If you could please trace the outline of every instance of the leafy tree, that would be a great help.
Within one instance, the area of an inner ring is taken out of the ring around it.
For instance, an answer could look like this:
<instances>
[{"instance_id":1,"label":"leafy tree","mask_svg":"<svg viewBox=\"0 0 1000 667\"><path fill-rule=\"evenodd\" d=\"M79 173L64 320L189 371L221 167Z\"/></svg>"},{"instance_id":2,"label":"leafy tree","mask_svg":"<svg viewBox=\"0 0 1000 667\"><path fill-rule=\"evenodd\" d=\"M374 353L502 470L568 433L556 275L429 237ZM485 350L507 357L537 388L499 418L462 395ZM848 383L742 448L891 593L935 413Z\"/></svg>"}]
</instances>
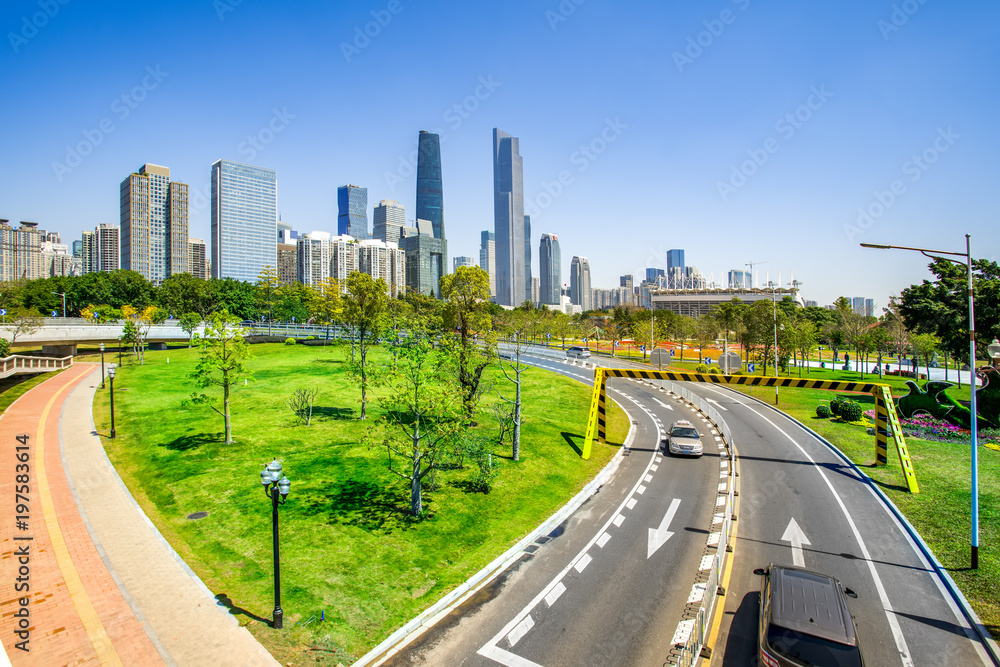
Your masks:
<instances>
[{"instance_id":1,"label":"leafy tree","mask_svg":"<svg viewBox=\"0 0 1000 667\"><path fill-rule=\"evenodd\" d=\"M278 290L282 283L279 278L277 270L272 265L265 265L260 272L256 284L256 294L257 302L268 315L268 333L270 336L273 317L274 304L278 297Z\"/></svg>"},{"instance_id":2,"label":"leafy tree","mask_svg":"<svg viewBox=\"0 0 1000 667\"><path fill-rule=\"evenodd\" d=\"M212 279L208 281L209 292L214 303L214 310L223 310L242 320L258 320L258 310L256 286L250 283L229 278L222 279Z\"/></svg>"},{"instance_id":3,"label":"leafy tree","mask_svg":"<svg viewBox=\"0 0 1000 667\"><path fill-rule=\"evenodd\" d=\"M208 282L189 273L180 273L172 275L165 279L157 289L156 296L157 303L174 315L179 315L185 313L198 313L203 320L214 308L215 302L210 291Z\"/></svg>"},{"instance_id":4,"label":"leafy tree","mask_svg":"<svg viewBox=\"0 0 1000 667\"><path fill-rule=\"evenodd\" d=\"M895 352L898 360L898 368L902 371L902 359L907 347L910 343L910 332L905 323L900 310L900 303L897 297L891 295L889 304L883 317L882 326L885 329L889 348Z\"/></svg>"},{"instance_id":5,"label":"leafy tree","mask_svg":"<svg viewBox=\"0 0 1000 667\"><path fill-rule=\"evenodd\" d=\"M490 361L490 356L495 353L496 341L492 329L492 319L487 308L490 296L490 282L488 272L479 267L461 266L453 273L442 277L440 281L441 295L445 302L444 314L445 340L462 394L463 409L468 424L474 424L476 408L482 395L482 376Z\"/></svg>"},{"instance_id":6,"label":"leafy tree","mask_svg":"<svg viewBox=\"0 0 1000 667\"><path fill-rule=\"evenodd\" d=\"M232 389L242 379L250 379L252 375L246 366L246 361L252 358L248 344L243 337L238 318L223 311L211 314L207 322L204 335L200 340L200 359L192 376L201 388L213 386L222 388L222 409L213 404L206 394L192 394L192 400L197 403L207 404L224 419L225 437L225 445L232 444L232 431L230 405L230 397Z\"/></svg>"},{"instance_id":7,"label":"leafy tree","mask_svg":"<svg viewBox=\"0 0 1000 667\"><path fill-rule=\"evenodd\" d=\"M912 336L911 343L915 353L919 357L923 357L927 373L927 378L930 379L930 363L932 355L939 349L941 342L937 336L925 333Z\"/></svg>"},{"instance_id":8,"label":"leafy tree","mask_svg":"<svg viewBox=\"0 0 1000 667\"><path fill-rule=\"evenodd\" d=\"M194 312L187 312L182 315L180 319L180 326L189 336L189 348L191 347L194 333L197 328L202 324L203 320L202 316L198 313Z\"/></svg>"},{"instance_id":9,"label":"leafy tree","mask_svg":"<svg viewBox=\"0 0 1000 667\"><path fill-rule=\"evenodd\" d=\"M310 303L311 309L317 322L327 327L327 339L329 339L330 327L337 321L343 310L341 286L334 277L329 277L312 287L312 295Z\"/></svg>"},{"instance_id":10,"label":"leafy tree","mask_svg":"<svg viewBox=\"0 0 1000 667\"><path fill-rule=\"evenodd\" d=\"M738 329L742 326L742 314L746 307L738 297L734 297L728 302L722 303L712 308L710 312L724 336L725 346L728 350L728 341L730 333L738 333Z\"/></svg>"},{"instance_id":11,"label":"leafy tree","mask_svg":"<svg viewBox=\"0 0 1000 667\"><path fill-rule=\"evenodd\" d=\"M719 326L716 320L711 315L707 314L699 317L695 320L695 325L693 331L695 339L699 346L699 361L702 361L704 356L704 348L714 342L719 332Z\"/></svg>"},{"instance_id":12,"label":"leafy tree","mask_svg":"<svg viewBox=\"0 0 1000 667\"><path fill-rule=\"evenodd\" d=\"M383 278L376 280L370 275L359 272L352 272L347 279L347 295L343 298L344 306L344 319L356 334L360 360L356 363L352 358L352 370L360 378L361 388L361 408L360 419L366 419L367 394L369 386L369 367L368 354L371 345L375 344L384 329L388 295L388 288Z\"/></svg>"},{"instance_id":13,"label":"leafy tree","mask_svg":"<svg viewBox=\"0 0 1000 667\"><path fill-rule=\"evenodd\" d=\"M761 376L766 375L766 370L774 345L774 332L776 317L774 307L769 301L760 300L752 303L744 313L745 345L749 349L760 349L762 358L761 365ZM785 315L781 313L781 319Z\"/></svg>"},{"instance_id":14,"label":"leafy tree","mask_svg":"<svg viewBox=\"0 0 1000 667\"><path fill-rule=\"evenodd\" d=\"M20 306L16 306L8 310L6 316L4 316L0 324L0 328L10 336L8 348L13 347L19 336L30 335L38 330L43 324L43 320L37 312Z\"/></svg>"},{"instance_id":15,"label":"leafy tree","mask_svg":"<svg viewBox=\"0 0 1000 667\"><path fill-rule=\"evenodd\" d=\"M799 378L802 374L802 365L806 366L807 374L809 371L809 358L812 351L816 346L816 324L811 320L801 316L791 327L792 334L796 351L801 355L802 364L799 364Z\"/></svg>"},{"instance_id":16,"label":"leafy tree","mask_svg":"<svg viewBox=\"0 0 1000 667\"><path fill-rule=\"evenodd\" d=\"M122 309L122 315L125 319L130 320L134 323L135 329L134 335L130 336L135 346L136 356L141 366L144 362L144 353L148 334L152 325L162 323L166 318L168 313L163 309L154 305L147 306L141 310L126 304Z\"/></svg>"},{"instance_id":17,"label":"leafy tree","mask_svg":"<svg viewBox=\"0 0 1000 667\"><path fill-rule=\"evenodd\" d=\"M298 282L280 285L277 289L276 299L273 309L273 314L276 320L306 322L310 320L312 303L314 296L312 287Z\"/></svg>"}]
</instances>

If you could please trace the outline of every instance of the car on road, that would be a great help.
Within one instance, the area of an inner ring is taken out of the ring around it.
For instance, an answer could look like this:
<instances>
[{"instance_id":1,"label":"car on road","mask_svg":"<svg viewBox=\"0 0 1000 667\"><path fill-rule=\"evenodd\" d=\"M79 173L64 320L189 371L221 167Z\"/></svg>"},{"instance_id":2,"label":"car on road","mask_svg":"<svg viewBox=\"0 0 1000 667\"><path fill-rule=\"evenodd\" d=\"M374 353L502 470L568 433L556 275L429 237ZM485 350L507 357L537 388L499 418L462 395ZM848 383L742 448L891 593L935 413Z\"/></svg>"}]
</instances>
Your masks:
<instances>
[{"instance_id":1,"label":"car on road","mask_svg":"<svg viewBox=\"0 0 1000 667\"><path fill-rule=\"evenodd\" d=\"M856 624L848 609L846 597L856 597L855 593L831 576L794 566L772 564L767 568L753 571L762 577L758 642L759 664L763 667L863 667L864 663L857 635Z\"/></svg>"},{"instance_id":2,"label":"car on road","mask_svg":"<svg viewBox=\"0 0 1000 667\"><path fill-rule=\"evenodd\" d=\"M574 346L566 349L566 354L567 358L578 359L589 359L591 355L589 348L578 346Z\"/></svg>"},{"instance_id":3,"label":"car on road","mask_svg":"<svg viewBox=\"0 0 1000 667\"><path fill-rule=\"evenodd\" d=\"M664 441L665 449L671 454L680 455L703 456L703 446L700 434L691 422L687 420L679 420L672 424Z\"/></svg>"}]
</instances>

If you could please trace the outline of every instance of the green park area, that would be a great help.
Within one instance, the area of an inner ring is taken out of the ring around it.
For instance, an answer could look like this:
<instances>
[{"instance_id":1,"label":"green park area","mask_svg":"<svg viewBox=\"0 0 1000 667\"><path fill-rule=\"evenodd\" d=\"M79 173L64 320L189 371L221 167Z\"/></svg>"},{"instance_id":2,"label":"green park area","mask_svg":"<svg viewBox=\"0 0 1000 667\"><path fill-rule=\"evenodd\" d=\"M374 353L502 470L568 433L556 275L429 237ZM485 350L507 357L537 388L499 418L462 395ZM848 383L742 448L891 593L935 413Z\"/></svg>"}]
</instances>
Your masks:
<instances>
[{"instance_id":1,"label":"green park area","mask_svg":"<svg viewBox=\"0 0 1000 667\"><path fill-rule=\"evenodd\" d=\"M381 387L373 384L365 421L360 420L360 383L350 371L351 345L312 346L268 343L250 346L252 380L232 388L232 445L224 445L223 420L209 406L189 401L194 391L221 396L221 388L198 389L192 379L199 350L182 348L146 353L143 366L128 360L115 377L116 440L103 439L109 456L140 505L169 542L215 594L282 664L350 663L515 544L582 489L614 455L627 434L628 419L616 408L607 445L598 445L589 461L579 458L591 391L582 384L533 367L523 371L523 421L519 461L512 460L510 443L499 444L491 405L514 391L495 364L487 369L477 426L462 435L481 435L497 468L487 493L475 484L478 466L451 458L423 482L423 517L410 515L410 484L388 470L386 448L369 432L385 413ZM270 628L272 597L271 508L260 481L260 470L277 456L292 484L287 503L280 508L282 603L285 612L284 631ZM310 426L300 422L287 403L297 389L317 389ZM102 436L110 431L109 391L97 392L94 420ZM386 369L391 356L379 347L370 351L372 367ZM197 512L208 512L203 519L186 518Z\"/></svg>"}]
</instances>

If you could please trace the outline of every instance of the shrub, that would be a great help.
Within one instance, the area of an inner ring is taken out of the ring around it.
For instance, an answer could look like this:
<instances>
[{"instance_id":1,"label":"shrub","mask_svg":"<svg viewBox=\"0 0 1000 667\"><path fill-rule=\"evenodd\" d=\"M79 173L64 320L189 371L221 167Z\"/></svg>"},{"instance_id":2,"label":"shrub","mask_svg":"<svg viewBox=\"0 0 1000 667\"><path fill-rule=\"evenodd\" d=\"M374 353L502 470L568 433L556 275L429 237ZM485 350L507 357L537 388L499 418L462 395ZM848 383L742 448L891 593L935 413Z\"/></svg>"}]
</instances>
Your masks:
<instances>
[{"instance_id":1,"label":"shrub","mask_svg":"<svg viewBox=\"0 0 1000 667\"><path fill-rule=\"evenodd\" d=\"M719 368L715 367L712 367L708 369L708 373L711 374L718 374L721 372Z\"/></svg>"},{"instance_id":2,"label":"shrub","mask_svg":"<svg viewBox=\"0 0 1000 667\"><path fill-rule=\"evenodd\" d=\"M285 339L284 344L289 345L294 345L296 342L295 338L291 337L289 337Z\"/></svg>"},{"instance_id":3,"label":"shrub","mask_svg":"<svg viewBox=\"0 0 1000 667\"><path fill-rule=\"evenodd\" d=\"M843 400L840 405L840 418L846 422L858 422L862 420L863 416L863 410L860 404L852 400Z\"/></svg>"},{"instance_id":4,"label":"shrub","mask_svg":"<svg viewBox=\"0 0 1000 667\"><path fill-rule=\"evenodd\" d=\"M741 376L744 375L743 371L741 370L736 370L731 373L731 375L737 376Z\"/></svg>"},{"instance_id":5,"label":"shrub","mask_svg":"<svg viewBox=\"0 0 1000 667\"><path fill-rule=\"evenodd\" d=\"M308 335L310 336L307 336L306 340L315 340L317 336L313 335Z\"/></svg>"},{"instance_id":6,"label":"shrub","mask_svg":"<svg viewBox=\"0 0 1000 667\"><path fill-rule=\"evenodd\" d=\"M698 373L705 373L709 370L707 365L703 363L699 363L699 364L695 366L694 370Z\"/></svg>"},{"instance_id":7,"label":"shrub","mask_svg":"<svg viewBox=\"0 0 1000 667\"><path fill-rule=\"evenodd\" d=\"M830 401L830 409L833 415L839 417L841 414L841 405L846 399L840 396L836 396L835 398Z\"/></svg>"},{"instance_id":8,"label":"shrub","mask_svg":"<svg viewBox=\"0 0 1000 667\"><path fill-rule=\"evenodd\" d=\"M831 408L824 404L819 404L816 409L816 413L817 417L824 418L829 418L833 416Z\"/></svg>"}]
</instances>

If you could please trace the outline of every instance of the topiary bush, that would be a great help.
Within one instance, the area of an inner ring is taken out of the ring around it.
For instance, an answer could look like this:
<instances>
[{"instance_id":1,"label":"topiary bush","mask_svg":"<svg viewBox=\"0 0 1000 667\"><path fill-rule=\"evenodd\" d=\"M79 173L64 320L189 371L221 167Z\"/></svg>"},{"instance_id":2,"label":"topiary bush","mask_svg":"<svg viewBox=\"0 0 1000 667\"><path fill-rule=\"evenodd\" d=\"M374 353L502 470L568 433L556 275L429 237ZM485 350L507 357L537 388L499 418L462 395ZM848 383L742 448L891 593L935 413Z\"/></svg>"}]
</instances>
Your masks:
<instances>
[{"instance_id":1,"label":"topiary bush","mask_svg":"<svg viewBox=\"0 0 1000 667\"><path fill-rule=\"evenodd\" d=\"M827 419L833 416L833 414L829 406L821 404L816 407L816 413L817 417Z\"/></svg>"},{"instance_id":2,"label":"topiary bush","mask_svg":"<svg viewBox=\"0 0 1000 667\"><path fill-rule=\"evenodd\" d=\"M704 373L708 372L708 367L707 365L703 363L699 363L694 367L695 372L700 373Z\"/></svg>"},{"instance_id":3,"label":"topiary bush","mask_svg":"<svg viewBox=\"0 0 1000 667\"><path fill-rule=\"evenodd\" d=\"M862 420L863 416L863 410L860 404L852 400L843 400L840 405L840 418L846 422L858 422Z\"/></svg>"},{"instance_id":4,"label":"topiary bush","mask_svg":"<svg viewBox=\"0 0 1000 667\"><path fill-rule=\"evenodd\" d=\"M736 370L731 373L731 375L737 376L741 376L745 374L744 373L742 370Z\"/></svg>"},{"instance_id":5,"label":"topiary bush","mask_svg":"<svg viewBox=\"0 0 1000 667\"><path fill-rule=\"evenodd\" d=\"M841 396L837 396L830 401L830 408L832 415L840 417L841 412L841 406L845 399Z\"/></svg>"},{"instance_id":6,"label":"topiary bush","mask_svg":"<svg viewBox=\"0 0 1000 667\"><path fill-rule=\"evenodd\" d=\"M720 374L720 369L716 367L712 367L708 369L708 373L711 374Z\"/></svg>"},{"instance_id":7,"label":"topiary bush","mask_svg":"<svg viewBox=\"0 0 1000 667\"><path fill-rule=\"evenodd\" d=\"M289 337L285 339L284 344L287 345L294 345L296 342L295 338L291 337Z\"/></svg>"},{"instance_id":8,"label":"topiary bush","mask_svg":"<svg viewBox=\"0 0 1000 667\"><path fill-rule=\"evenodd\" d=\"M308 335L310 336L307 336L306 340L315 340L317 336L313 335Z\"/></svg>"}]
</instances>

